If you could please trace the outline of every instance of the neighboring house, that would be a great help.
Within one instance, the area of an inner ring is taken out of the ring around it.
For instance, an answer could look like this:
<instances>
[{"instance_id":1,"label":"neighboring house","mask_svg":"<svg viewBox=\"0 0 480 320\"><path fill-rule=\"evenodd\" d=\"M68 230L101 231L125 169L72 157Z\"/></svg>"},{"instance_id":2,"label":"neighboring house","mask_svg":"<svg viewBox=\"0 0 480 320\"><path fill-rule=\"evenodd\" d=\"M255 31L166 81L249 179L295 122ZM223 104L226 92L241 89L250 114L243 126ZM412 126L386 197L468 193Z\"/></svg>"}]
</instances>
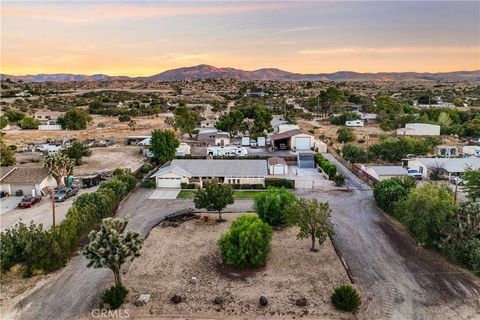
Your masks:
<instances>
[{"instance_id":1,"label":"neighboring house","mask_svg":"<svg viewBox=\"0 0 480 320\"><path fill-rule=\"evenodd\" d=\"M273 157L268 159L268 162L269 174L274 175L284 175L288 174L288 166L285 160L285 159L278 157Z\"/></svg>"},{"instance_id":2,"label":"neighboring house","mask_svg":"<svg viewBox=\"0 0 480 320\"><path fill-rule=\"evenodd\" d=\"M62 117L65 113L63 112L44 110L43 111L39 111L35 112L34 117L36 119L40 122L41 125L56 125L58 120L58 118Z\"/></svg>"},{"instance_id":3,"label":"neighboring house","mask_svg":"<svg viewBox=\"0 0 480 320\"><path fill-rule=\"evenodd\" d=\"M362 171L366 172L367 174L377 181L381 181L387 179L397 177L407 176L407 171L404 167L400 166L372 166L366 167L362 166Z\"/></svg>"},{"instance_id":4,"label":"neighboring house","mask_svg":"<svg viewBox=\"0 0 480 320\"><path fill-rule=\"evenodd\" d=\"M203 130L198 133L197 137L197 141L204 142L209 145L222 146L226 146L230 145L230 136L228 132L223 132L216 129L213 129L216 131L210 130Z\"/></svg>"},{"instance_id":5,"label":"neighboring house","mask_svg":"<svg viewBox=\"0 0 480 320\"><path fill-rule=\"evenodd\" d=\"M314 136L309 134L305 133L299 129L294 129L284 132L270 135L271 144L274 149L287 150L291 149L300 150L311 150L314 146Z\"/></svg>"},{"instance_id":6,"label":"neighboring house","mask_svg":"<svg viewBox=\"0 0 480 320\"><path fill-rule=\"evenodd\" d=\"M451 146L441 145L435 147L435 154L439 156L452 157L456 157L458 154L458 148L455 146Z\"/></svg>"},{"instance_id":7,"label":"neighboring house","mask_svg":"<svg viewBox=\"0 0 480 320\"><path fill-rule=\"evenodd\" d=\"M396 135L418 136L439 136L440 134L440 127L439 125L435 125L423 123L408 123L410 124L406 124L404 128L397 129L396 133L398 134Z\"/></svg>"},{"instance_id":8,"label":"neighboring house","mask_svg":"<svg viewBox=\"0 0 480 320\"><path fill-rule=\"evenodd\" d=\"M473 156L480 157L480 146L465 146L462 148L462 152L467 155Z\"/></svg>"},{"instance_id":9,"label":"neighboring house","mask_svg":"<svg viewBox=\"0 0 480 320\"><path fill-rule=\"evenodd\" d=\"M22 168L15 167L6 174L2 171L2 176L0 180L1 190L10 194L14 194L21 189L24 194L42 196L42 189L46 187L56 187L57 185L56 181L46 168Z\"/></svg>"},{"instance_id":10,"label":"neighboring house","mask_svg":"<svg viewBox=\"0 0 480 320\"><path fill-rule=\"evenodd\" d=\"M441 177L449 178L452 176L458 176L464 173L467 168L476 169L480 169L480 158L417 158L415 159L408 160L408 167L413 169L417 169L423 176L425 178L429 178L432 172L436 172Z\"/></svg>"},{"instance_id":11,"label":"neighboring house","mask_svg":"<svg viewBox=\"0 0 480 320\"><path fill-rule=\"evenodd\" d=\"M292 124L283 123L278 125L277 130L275 130L276 133L280 133L292 130L299 129L300 129L298 125Z\"/></svg>"},{"instance_id":12,"label":"neighboring house","mask_svg":"<svg viewBox=\"0 0 480 320\"><path fill-rule=\"evenodd\" d=\"M297 164L298 168L300 168L304 169L308 168L310 169L315 168L315 163L314 154L312 153L298 153L297 158Z\"/></svg>"},{"instance_id":13,"label":"neighboring house","mask_svg":"<svg viewBox=\"0 0 480 320\"><path fill-rule=\"evenodd\" d=\"M363 127L364 125L364 121L362 120L350 120L352 121L346 121L345 124L347 127Z\"/></svg>"},{"instance_id":14,"label":"neighboring house","mask_svg":"<svg viewBox=\"0 0 480 320\"><path fill-rule=\"evenodd\" d=\"M143 152L143 154L149 158L153 157L153 153L148 149L151 145L151 137L149 137L137 143L137 145L144 147ZM191 151L191 146L186 143L180 143L179 147L177 147L175 156L183 156L190 155Z\"/></svg>"},{"instance_id":15,"label":"neighboring house","mask_svg":"<svg viewBox=\"0 0 480 320\"><path fill-rule=\"evenodd\" d=\"M202 187L204 182L215 181L219 183L240 184L264 184L267 173L267 160L200 160L174 159L159 169L156 173L152 175L156 180L156 184L158 188L180 188L182 183L194 183Z\"/></svg>"}]
</instances>

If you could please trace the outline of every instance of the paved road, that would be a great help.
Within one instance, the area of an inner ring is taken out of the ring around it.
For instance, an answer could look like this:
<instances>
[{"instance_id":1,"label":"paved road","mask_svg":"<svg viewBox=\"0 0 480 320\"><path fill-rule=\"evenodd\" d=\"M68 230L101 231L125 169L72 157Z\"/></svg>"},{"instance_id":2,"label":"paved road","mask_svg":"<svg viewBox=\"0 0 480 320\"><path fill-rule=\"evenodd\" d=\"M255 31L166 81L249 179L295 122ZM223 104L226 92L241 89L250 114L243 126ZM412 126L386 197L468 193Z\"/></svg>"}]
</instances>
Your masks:
<instances>
[{"instance_id":1,"label":"paved road","mask_svg":"<svg viewBox=\"0 0 480 320\"><path fill-rule=\"evenodd\" d=\"M349 192L334 191L329 193L306 190L297 193L301 196L315 198L330 202L333 212L332 217L336 232L334 239L352 271L354 278L369 298L365 299L369 309L374 312L376 319L480 319L480 290L478 279L449 264L440 256L416 245L406 231L377 209L374 203L371 190L349 171L331 156L327 155L330 161L336 164L339 172L346 176L349 188L355 189Z\"/></svg>"},{"instance_id":2,"label":"paved road","mask_svg":"<svg viewBox=\"0 0 480 320\"><path fill-rule=\"evenodd\" d=\"M65 268L54 274L16 304L15 309L16 314L9 314L4 318L31 319L72 319L84 316L92 309L97 307L103 290L113 283L113 278L111 270L87 268L87 261L83 256L79 255L72 259ZM147 200L153 191L149 189L139 189L121 205L118 211L118 216L123 217L129 214L130 220L128 228L140 232L145 238L153 227L159 223L167 215L182 209L194 207L192 200ZM225 210L232 212L241 212L252 211L252 200L237 200L234 205L230 206Z\"/></svg>"}]
</instances>

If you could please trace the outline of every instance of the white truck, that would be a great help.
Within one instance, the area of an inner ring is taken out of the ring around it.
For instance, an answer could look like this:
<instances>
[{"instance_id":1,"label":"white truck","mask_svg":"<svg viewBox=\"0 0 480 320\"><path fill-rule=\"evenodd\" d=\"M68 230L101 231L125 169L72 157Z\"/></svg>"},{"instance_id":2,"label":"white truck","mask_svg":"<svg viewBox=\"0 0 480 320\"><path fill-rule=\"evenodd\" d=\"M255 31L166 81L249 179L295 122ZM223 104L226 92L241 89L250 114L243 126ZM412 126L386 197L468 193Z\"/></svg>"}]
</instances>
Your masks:
<instances>
[{"instance_id":1,"label":"white truck","mask_svg":"<svg viewBox=\"0 0 480 320\"><path fill-rule=\"evenodd\" d=\"M423 177L422 173L420 173L417 169L409 168L411 169L407 169L407 174L411 177L415 179L421 180Z\"/></svg>"},{"instance_id":2,"label":"white truck","mask_svg":"<svg viewBox=\"0 0 480 320\"><path fill-rule=\"evenodd\" d=\"M236 157L234 156L240 157L247 156L247 149L243 147L239 146L228 146L226 147L208 147L207 150L207 155L210 156L225 156Z\"/></svg>"}]
</instances>

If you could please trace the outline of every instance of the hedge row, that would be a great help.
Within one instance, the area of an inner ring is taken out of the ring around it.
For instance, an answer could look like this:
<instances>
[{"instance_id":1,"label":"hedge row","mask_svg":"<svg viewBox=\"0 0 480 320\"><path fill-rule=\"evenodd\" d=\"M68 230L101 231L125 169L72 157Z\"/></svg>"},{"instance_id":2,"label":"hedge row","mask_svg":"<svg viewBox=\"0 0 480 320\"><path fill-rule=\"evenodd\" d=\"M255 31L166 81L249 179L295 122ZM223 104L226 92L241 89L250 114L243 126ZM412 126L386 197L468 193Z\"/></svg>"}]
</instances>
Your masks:
<instances>
[{"instance_id":1,"label":"hedge row","mask_svg":"<svg viewBox=\"0 0 480 320\"><path fill-rule=\"evenodd\" d=\"M333 180L336 175L337 169L335 165L331 163L326 159L320 153L316 153L314 157L315 157L315 161L317 165L318 166L322 169L325 174L327 174L330 180Z\"/></svg>"},{"instance_id":2,"label":"hedge row","mask_svg":"<svg viewBox=\"0 0 480 320\"><path fill-rule=\"evenodd\" d=\"M285 179L281 178L266 178L265 181L265 186L266 188L271 187L283 188L282 187L289 189L293 189L295 187L295 183L294 180Z\"/></svg>"},{"instance_id":3,"label":"hedge row","mask_svg":"<svg viewBox=\"0 0 480 320\"><path fill-rule=\"evenodd\" d=\"M51 272L64 266L69 258L76 249L80 239L97 226L102 219L113 215L120 202L130 190L134 188L137 182L136 178L126 171L118 172L113 179L103 182L97 191L82 194L77 197L68 211L65 219L59 224L49 230L44 230L42 225L36 225L32 223L28 226L20 223L0 234L0 241L2 245L0 249L0 267L3 272L18 264L23 264L23 276L32 276L37 271Z\"/></svg>"}]
</instances>

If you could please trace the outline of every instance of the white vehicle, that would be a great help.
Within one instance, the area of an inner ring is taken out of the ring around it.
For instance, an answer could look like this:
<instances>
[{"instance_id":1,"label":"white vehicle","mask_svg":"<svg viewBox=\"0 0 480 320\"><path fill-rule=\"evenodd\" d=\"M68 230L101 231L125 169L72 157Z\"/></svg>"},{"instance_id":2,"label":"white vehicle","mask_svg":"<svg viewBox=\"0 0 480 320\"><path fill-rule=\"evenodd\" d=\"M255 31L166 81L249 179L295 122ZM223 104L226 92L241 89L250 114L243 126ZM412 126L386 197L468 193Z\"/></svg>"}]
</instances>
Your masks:
<instances>
[{"instance_id":1,"label":"white vehicle","mask_svg":"<svg viewBox=\"0 0 480 320\"><path fill-rule=\"evenodd\" d=\"M37 147L36 146L36 151L46 153L54 153L58 152L62 150L62 147L52 144L43 144Z\"/></svg>"},{"instance_id":2,"label":"white vehicle","mask_svg":"<svg viewBox=\"0 0 480 320\"><path fill-rule=\"evenodd\" d=\"M424 177L423 176L417 169L407 169L407 173L410 177L420 180Z\"/></svg>"},{"instance_id":3,"label":"white vehicle","mask_svg":"<svg viewBox=\"0 0 480 320\"><path fill-rule=\"evenodd\" d=\"M351 121L346 121L345 124L347 127L363 127L364 125L364 121L362 120L353 120Z\"/></svg>"},{"instance_id":4,"label":"white vehicle","mask_svg":"<svg viewBox=\"0 0 480 320\"><path fill-rule=\"evenodd\" d=\"M457 176L454 176L450 178L450 180L453 184L461 186L465 185L464 184L464 180L461 178Z\"/></svg>"},{"instance_id":5,"label":"white vehicle","mask_svg":"<svg viewBox=\"0 0 480 320\"><path fill-rule=\"evenodd\" d=\"M208 147L207 150L207 155L210 156L229 156L234 157L236 156L240 157L247 156L247 149L243 147L239 146L236 147L234 146L230 147Z\"/></svg>"}]
</instances>

